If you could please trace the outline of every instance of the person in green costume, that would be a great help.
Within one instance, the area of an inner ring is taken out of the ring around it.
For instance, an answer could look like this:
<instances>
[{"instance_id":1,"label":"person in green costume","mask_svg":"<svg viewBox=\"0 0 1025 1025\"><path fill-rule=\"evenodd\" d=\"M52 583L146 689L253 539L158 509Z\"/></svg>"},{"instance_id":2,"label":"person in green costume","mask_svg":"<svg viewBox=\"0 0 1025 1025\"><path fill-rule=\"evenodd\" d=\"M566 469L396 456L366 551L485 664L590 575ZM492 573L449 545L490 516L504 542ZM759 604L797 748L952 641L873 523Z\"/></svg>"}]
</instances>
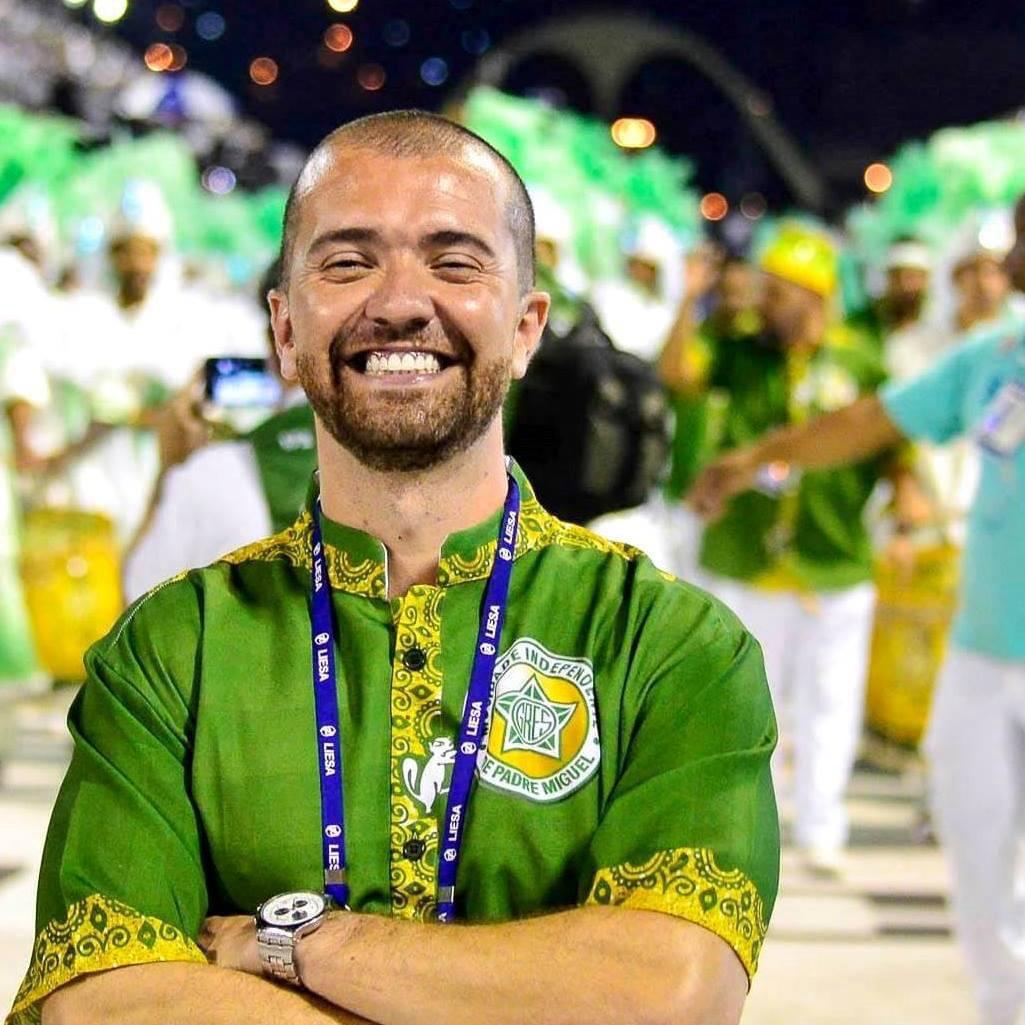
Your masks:
<instances>
[{"instance_id":1,"label":"person in green costume","mask_svg":"<svg viewBox=\"0 0 1025 1025\"><path fill-rule=\"evenodd\" d=\"M860 733L874 599L872 546L862 513L886 463L878 458L855 466L796 476L783 463L767 468L757 486L734 499L723 517L705 528L699 550L704 584L733 608L764 647L769 681L783 725L782 737L792 747L796 840L813 872L836 874L849 831L843 800ZM693 344L683 332L672 338L663 359L663 373L675 370L674 385L682 393L721 388L729 397L718 439L721 449L743 444L777 425L800 422L817 413L841 407L878 387L885 376L877 359L856 333L834 320L831 307L837 280L837 255L831 241L822 234L795 223L784 223L759 260L766 279L760 308L765 329L693 355Z\"/></svg>"},{"instance_id":2,"label":"person in green costume","mask_svg":"<svg viewBox=\"0 0 1025 1025\"><path fill-rule=\"evenodd\" d=\"M671 393L675 424L670 471L665 487L666 498L675 503L684 497L698 472L715 451L718 422L725 396L698 392L691 387L679 388L680 371L672 362L681 353L694 364L687 377L704 372L720 346L747 339L759 331L760 323L757 310L759 285L757 269L743 259L731 257L718 266L713 251L703 245L690 252L686 261L684 292L659 360L659 371ZM714 305L708 316L700 321L698 307L710 292L714 292ZM692 341L681 348L678 340L681 336Z\"/></svg>"},{"instance_id":3,"label":"person in green costume","mask_svg":"<svg viewBox=\"0 0 1025 1025\"><path fill-rule=\"evenodd\" d=\"M769 764L777 733L758 646L736 618L712 597L660 573L640 554L547 515L503 450L499 410L510 379L522 377L543 330L549 297L534 289L530 203L512 167L475 135L438 116L404 110L343 125L316 148L295 185L285 215L282 283L269 299L284 377L301 382L315 411L319 468L304 511L288 529L150 591L88 655L89 678L69 717L76 750L52 818L39 881L37 942L9 1023L51 1020L189 1023L635 1021L639 1017L700 1023L737 1023L777 892L780 835ZM466 825L454 895L439 893L440 851L454 822L445 799L454 761L477 776L459 816ZM252 913L274 896L311 929L262 954ZM318 617L331 605L339 712L337 729L314 714L331 661L311 623L311 590ZM331 851L340 831L321 810L318 783L329 792L340 768L344 793L345 861ZM499 557L511 574L504 627L481 602ZM490 701L465 703L475 652L496 657ZM346 877L348 905L308 920L303 910ZM477 729L487 725L469 765L456 728ZM514 479L523 498L515 544L507 540ZM460 926L434 921L451 895ZM287 967L292 987L265 978ZM324 548L312 544L314 521L322 522Z\"/></svg>"}]
</instances>

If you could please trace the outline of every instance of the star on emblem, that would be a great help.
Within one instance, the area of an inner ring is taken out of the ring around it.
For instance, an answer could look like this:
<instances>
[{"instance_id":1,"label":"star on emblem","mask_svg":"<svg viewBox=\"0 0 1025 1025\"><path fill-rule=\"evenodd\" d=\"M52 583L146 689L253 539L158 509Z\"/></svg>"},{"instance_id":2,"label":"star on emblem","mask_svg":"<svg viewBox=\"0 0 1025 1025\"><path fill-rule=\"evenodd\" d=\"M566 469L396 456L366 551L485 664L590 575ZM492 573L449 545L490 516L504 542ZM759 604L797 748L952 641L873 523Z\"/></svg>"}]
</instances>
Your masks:
<instances>
[{"instance_id":1,"label":"star on emblem","mask_svg":"<svg viewBox=\"0 0 1025 1025\"><path fill-rule=\"evenodd\" d=\"M532 674L518 691L507 691L496 700L495 710L505 721L506 727L502 751L522 750L533 752L555 758L560 758L561 732L576 711L576 705L571 703L559 703L551 700L542 688L536 674Z\"/></svg>"}]
</instances>

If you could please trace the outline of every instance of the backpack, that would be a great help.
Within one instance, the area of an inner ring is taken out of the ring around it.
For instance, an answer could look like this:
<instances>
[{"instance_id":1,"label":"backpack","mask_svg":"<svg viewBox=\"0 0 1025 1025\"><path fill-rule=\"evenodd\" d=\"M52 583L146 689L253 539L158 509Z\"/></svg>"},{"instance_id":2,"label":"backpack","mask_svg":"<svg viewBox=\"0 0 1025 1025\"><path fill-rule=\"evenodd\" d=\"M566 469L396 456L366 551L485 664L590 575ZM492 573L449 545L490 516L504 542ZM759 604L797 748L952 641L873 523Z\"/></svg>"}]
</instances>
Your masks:
<instances>
[{"instance_id":1,"label":"backpack","mask_svg":"<svg viewBox=\"0 0 1025 1025\"><path fill-rule=\"evenodd\" d=\"M642 359L617 349L600 325L593 309L583 304L576 324L563 336L548 328L516 395L507 448L527 474L540 502L558 518L584 524L602 515L642 504L666 472L670 449L671 417L667 396L654 368Z\"/></svg>"}]
</instances>

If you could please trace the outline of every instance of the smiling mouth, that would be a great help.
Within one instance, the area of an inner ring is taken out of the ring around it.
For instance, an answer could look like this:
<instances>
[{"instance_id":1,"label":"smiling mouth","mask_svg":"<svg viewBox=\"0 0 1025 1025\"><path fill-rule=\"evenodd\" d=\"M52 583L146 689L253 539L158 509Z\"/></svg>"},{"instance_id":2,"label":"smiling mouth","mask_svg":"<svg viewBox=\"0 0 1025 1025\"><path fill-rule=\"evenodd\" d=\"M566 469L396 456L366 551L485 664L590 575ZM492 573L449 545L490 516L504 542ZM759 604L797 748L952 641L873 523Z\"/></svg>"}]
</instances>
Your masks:
<instances>
[{"instance_id":1,"label":"smiling mouth","mask_svg":"<svg viewBox=\"0 0 1025 1025\"><path fill-rule=\"evenodd\" d=\"M358 354L347 362L350 367L364 375L380 377L392 375L426 375L437 374L455 364L455 360L436 353L418 350L396 351L372 351Z\"/></svg>"}]
</instances>

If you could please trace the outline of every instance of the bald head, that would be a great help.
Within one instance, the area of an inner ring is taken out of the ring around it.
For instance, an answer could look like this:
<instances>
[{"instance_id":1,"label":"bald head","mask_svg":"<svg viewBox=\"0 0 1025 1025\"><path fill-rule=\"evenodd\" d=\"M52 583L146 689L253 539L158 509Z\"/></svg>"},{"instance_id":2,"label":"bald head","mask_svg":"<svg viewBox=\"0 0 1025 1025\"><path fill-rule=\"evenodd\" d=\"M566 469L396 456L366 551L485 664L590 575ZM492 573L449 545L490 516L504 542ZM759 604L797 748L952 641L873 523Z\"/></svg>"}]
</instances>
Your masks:
<instances>
[{"instance_id":1,"label":"bald head","mask_svg":"<svg viewBox=\"0 0 1025 1025\"><path fill-rule=\"evenodd\" d=\"M283 289L288 287L295 239L304 197L313 189L326 166L339 152L367 150L396 158L417 159L441 155L465 158L475 163L486 163L495 170L506 185L505 216L515 249L518 280L521 294L533 289L535 236L533 208L524 183L507 159L479 136L458 124L441 116L418 110L398 110L368 116L342 125L323 139L309 156L289 194L285 208L280 255Z\"/></svg>"}]
</instances>

